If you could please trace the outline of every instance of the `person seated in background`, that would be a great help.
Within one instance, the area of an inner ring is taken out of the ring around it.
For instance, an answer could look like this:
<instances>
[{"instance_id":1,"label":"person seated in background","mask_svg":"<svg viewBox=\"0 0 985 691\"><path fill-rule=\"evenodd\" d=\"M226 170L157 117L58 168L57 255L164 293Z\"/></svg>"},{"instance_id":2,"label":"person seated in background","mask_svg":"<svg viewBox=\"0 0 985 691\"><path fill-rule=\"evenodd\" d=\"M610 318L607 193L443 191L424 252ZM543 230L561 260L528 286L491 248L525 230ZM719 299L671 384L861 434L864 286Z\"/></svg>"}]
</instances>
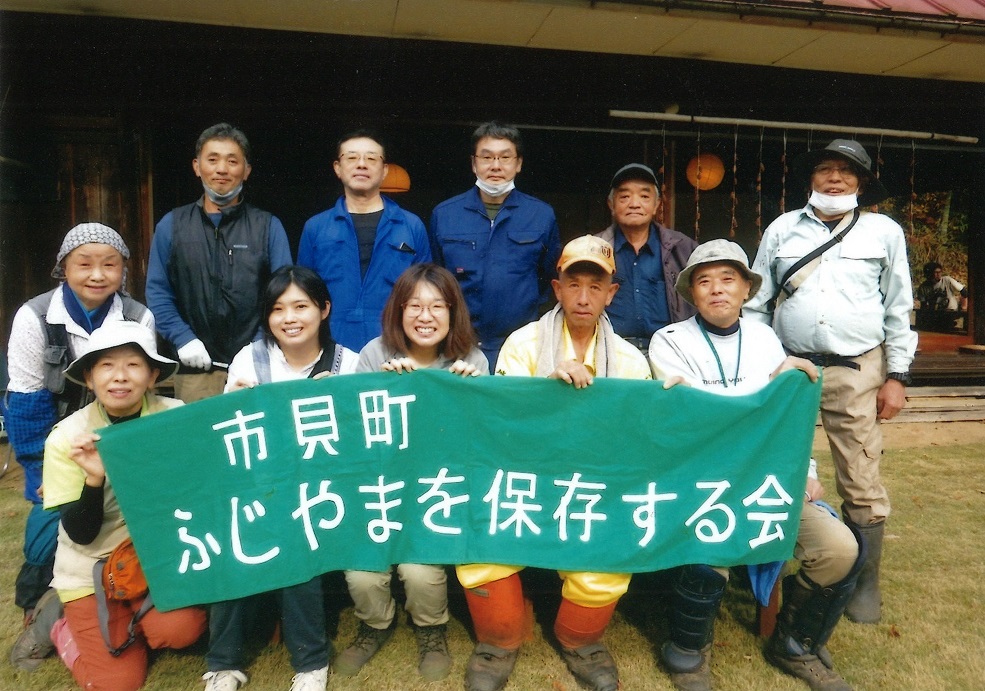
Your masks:
<instances>
[{"instance_id":1,"label":"person seated in background","mask_svg":"<svg viewBox=\"0 0 985 691\"><path fill-rule=\"evenodd\" d=\"M916 328L937 331L951 331L956 328L959 311L966 312L968 291L966 287L951 276L944 275L942 265L936 262L927 262L923 268L925 279L916 290L917 307Z\"/></svg>"},{"instance_id":2,"label":"person seated in background","mask_svg":"<svg viewBox=\"0 0 985 691\"><path fill-rule=\"evenodd\" d=\"M56 425L46 441L43 473L45 509L57 509L60 518L52 588L39 602L33 623L21 634L13 649L16 659L41 660L55 649L81 688L126 691L142 687L148 668L148 649L183 648L192 645L206 630L205 610L195 607L163 612L144 606L151 593L129 600L113 599L98 591L94 568L129 538L127 526L96 445L100 437L95 430L180 406L181 401L159 397L151 392L159 378L172 376L178 363L158 355L154 333L136 322L112 321L93 331L83 353L67 367L66 378L91 390L97 399ZM125 462L140 463L139 449Z\"/></svg>"},{"instance_id":3,"label":"person seated in background","mask_svg":"<svg viewBox=\"0 0 985 691\"><path fill-rule=\"evenodd\" d=\"M398 278L382 313L382 335L369 342L360 353L356 372L409 372L420 369L443 369L462 376L488 375L488 359L477 346L467 306L458 283L449 271L430 262L409 266ZM448 619L446 570L440 565L404 563L395 567L406 594L406 609L412 618L419 651L419 672L426 681L436 681L448 675L452 663L445 636ZM392 636L396 606L391 590L392 570L379 572L348 570L345 576L359 622L357 637L334 661L334 672L346 676L355 675Z\"/></svg>"},{"instance_id":4,"label":"person seated in background","mask_svg":"<svg viewBox=\"0 0 985 691\"><path fill-rule=\"evenodd\" d=\"M331 298L324 281L312 269L288 265L276 270L266 285L261 304L263 338L243 347L232 359L225 388L227 392L269 383L352 373L355 368L357 354L336 343L331 336L330 324ZM281 589L275 593L280 605L281 631L294 670L291 691L324 691L327 683L331 645L327 638L321 575L306 582ZM203 676L206 691L235 691L247 682L245 667L245 645L247 633L268 601L263 596L255 596L213 603L209 609L210 644L206 657L207 671Z\"/></svg>"},{"instance_id":5,"label":"person seated in background","mask_svg":"<svg viewBox=\"0 0 985 691\"><path fill-rule=\"evenodd\" d=\"M742 305L759 290L763 279L749 269L746 255L738 244L721 239L698 245L678 278L675 288L686 301L696 306L699 314L683 322L666 326L654 334L648 351L655 378L664 380L664 388L682 384L720 395L733 396L754 393L783 371L800 369L815 382L819 373L811 361L786 355L775 332L763 323L741 319ZM837 673L825 645L853 593L864 558L860 553L861 538L825 508L813 502L823 494L812 462L808 478L795 552L802 569L783 580L783 603L776 630L765 648L766 658L778 668L805 681L811 688L832 691L851 689ZM691 691L711 688L710 658L714 624L729 575L728 569L703 565L685 565L676 571L670 610L670 638L662 648L661 655L676 688Z\"/></svg>"},{"instance_id":6,"label":"person seated in background","mask_svg":"<svg viewBox=\"0 0 985 691\"><path fill-rule=\"evenodd\" d=\"M91 401L91 391L64 378L64 368L82 352L93 330L106 323L122 320L138 321L153 331L155 319L146 307L128 296L126 290L126 264L130 253L122 237L113 229L100 223L83 223L72 228L65 236L57 254L52 276L61 282L58 287L28 301L16 312L11 328L7 352L9 376L8 392L3 402L3 412L10 442L25 475L25 498L33 504L25 526L24 561L15 583L15 604L23 609L25 625L30 624L36 603L48 589L51 580L57 532L58 513L44 511L40 494L44 443L54 424Z\"/></svg>"},{"instance_id":7,"label":"person seated in background","mask_svg":"<svg viewBox=\"0 0 985 691\"><path fill-rule=\"evenodd\" d=\"M496 365L497 375L555 378L578 389L590 386L596 377L650 380L650 368L640 351L615 333L604 311L619 287L611 280L616 269L612 246L600 238L585 235L566 244L557 263L558 278L551 281L559 304L542 318L515 331L505 340ZM466 669L465 687L470 691L496 691L505 687L514 666L528 625L520 574L523 565L468 564L457 566L457 574L465 592L477 642ZM595 691L615 691L619 686L616 663L601 640L621 596L628 590L630 574L597 573L561 571L563 598L553 627L564 661L579 684Z\"/></svg>"}]
</instances>

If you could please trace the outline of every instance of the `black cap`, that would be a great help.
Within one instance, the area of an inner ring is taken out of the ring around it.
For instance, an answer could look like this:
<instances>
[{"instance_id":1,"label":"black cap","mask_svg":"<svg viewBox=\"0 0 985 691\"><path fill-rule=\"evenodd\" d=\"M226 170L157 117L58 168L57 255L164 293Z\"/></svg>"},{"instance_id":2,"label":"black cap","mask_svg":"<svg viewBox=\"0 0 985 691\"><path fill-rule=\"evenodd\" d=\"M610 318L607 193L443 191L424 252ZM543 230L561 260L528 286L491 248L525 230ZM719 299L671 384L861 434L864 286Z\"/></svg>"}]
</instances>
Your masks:
<instances>
[{"instance_id":1,"label":"black cap","mask_svg":"<svg viewBox=\"0 0 985 691\"><path fill-rule=\"evenodd\" d=\"M648 182L657 185L657 179L652 169L645 165L637 163L631 163L620 168L614 176L610 185L610 189L614 189L627 180L636 180Z\"/></svg>"},{"instance_id":2,"label":"black cap","mask_svg":"<svg viewBox=\"0 0 985 691\"><path fill-rule=\"evenodd\" d=\"M852 163L859 169L860 177L864 180L862 194L859 195L858 202L859 206L870 206L880 202L889 196L889 192L874 174L871 169L871 159L863 147L856 140L836 139L823 149L810 151L798 158L795 164L796 168L809 179L815 166L823 160L832 156L845 159Z\"/></svg>"}]
</instances>

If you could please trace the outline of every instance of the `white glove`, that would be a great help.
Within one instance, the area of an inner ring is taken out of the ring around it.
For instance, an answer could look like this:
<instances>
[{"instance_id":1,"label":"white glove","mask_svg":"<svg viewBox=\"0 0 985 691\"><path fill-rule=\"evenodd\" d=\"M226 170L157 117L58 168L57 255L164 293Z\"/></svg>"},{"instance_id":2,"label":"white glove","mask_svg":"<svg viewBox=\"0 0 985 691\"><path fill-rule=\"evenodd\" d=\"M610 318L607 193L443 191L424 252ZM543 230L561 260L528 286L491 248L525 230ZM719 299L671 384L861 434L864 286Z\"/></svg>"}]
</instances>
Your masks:
<instances>
[{"instance_id":1,"label":"white glove","mask_svg":"<svg viewBox=\"0 0 985 691\"><path fill-rule=\"evenodd\" d=\"M202 341L198 339L194 339L178 349L177 354L181 363L186 366L192 368L207 371L211 369L212 363L212 359L210 355Z\"/></svg>"}]
</instances>

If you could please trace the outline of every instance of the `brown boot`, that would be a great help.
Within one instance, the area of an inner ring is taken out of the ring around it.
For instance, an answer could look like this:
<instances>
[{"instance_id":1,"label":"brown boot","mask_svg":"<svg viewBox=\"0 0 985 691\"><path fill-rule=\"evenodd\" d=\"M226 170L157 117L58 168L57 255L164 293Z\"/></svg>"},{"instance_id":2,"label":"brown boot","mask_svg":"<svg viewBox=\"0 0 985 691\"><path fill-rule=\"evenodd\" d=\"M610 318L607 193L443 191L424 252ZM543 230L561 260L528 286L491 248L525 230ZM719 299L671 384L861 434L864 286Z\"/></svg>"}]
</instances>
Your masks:
<instances>
[{"instance_id":1,"label":"brown boot","mask_svg":"<svg viewBox=\"0 0 985 691\"><path fill-rule=\"evenodd\" d=\"M369 626L364 622L360 620L357 635L353 642L338 655L331 665L333 671L341 676L354 676L376 653L389 639L392 635L394 627L393 623L386 629L376 629Z\"/></svg>"},{"instance_id":2,"label":"brown boot","mask_svg":"<svg viewBox=\"0 0 985 691\"><path fill-rule=\"evenodd\" d=\"M466 691L501 691L506 685L513 669L518 655L518 650L508 650L480 642L476 646L467 664L465 678L465 685Z\"/></svg>"},{"instance_id":3,"label":"brown boot","mask_svg":"<svg viewBox=\"0 0 985 691\"><path fill-rule=\"evenodd\" d=\"M415 632L419 653L419 663L418 668L421 675L426 681L438 681L448 676L451 666L451 658L447 647L446 628L445 624L429 626L415 626Z\"/></svg>"},{"instance_id":4,"label":"brown boot","mask_svg":"<svg viewBox=\"0 0 985 691\"><path fill-rule=\"evenodd\" d=\"M568 668L580 686L591 691L617 691L619 687L617 668L614 661L606 647L599 641L576 649L562 647L562 656Z\"/></svg>"},{"instance_id":5,"label":"brown boot","mask_svg":"<svg viewBox=\"0 0 985 691\"><path fill-rule=\"evenodd\" d=\"M52 628L56 621L62 617L63 607L55 589L48 589L38 602L27 626L18 637L10 653L10 662L19 669L31 672L35 671L45 658L53 652L55 647L50 634Z\"/></svg>"}]
</instances>

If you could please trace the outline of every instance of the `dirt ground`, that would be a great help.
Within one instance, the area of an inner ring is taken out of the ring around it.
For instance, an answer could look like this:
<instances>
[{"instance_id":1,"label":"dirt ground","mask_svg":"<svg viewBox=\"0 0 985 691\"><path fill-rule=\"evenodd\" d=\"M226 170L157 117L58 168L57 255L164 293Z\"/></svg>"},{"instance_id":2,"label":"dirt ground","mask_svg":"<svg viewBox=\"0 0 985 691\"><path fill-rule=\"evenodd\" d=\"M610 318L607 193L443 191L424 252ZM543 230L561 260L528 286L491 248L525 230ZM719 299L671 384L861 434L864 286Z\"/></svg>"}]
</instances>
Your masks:
<instances>
[{"instance_id":1,"label":"dirt ground","mask_svg":"<svg viewBox=\"0 0 985 691\"><path fill-rule=\"evenodd\" d=\"M959 444L980 444L985 442L985 421L974 422L902 423L890 423L882 425L885 449L954 445ZM814 450L824 450L828 448L827 441L822 428L818 425L815 435Z\"/></svg>"}]
</instances>

